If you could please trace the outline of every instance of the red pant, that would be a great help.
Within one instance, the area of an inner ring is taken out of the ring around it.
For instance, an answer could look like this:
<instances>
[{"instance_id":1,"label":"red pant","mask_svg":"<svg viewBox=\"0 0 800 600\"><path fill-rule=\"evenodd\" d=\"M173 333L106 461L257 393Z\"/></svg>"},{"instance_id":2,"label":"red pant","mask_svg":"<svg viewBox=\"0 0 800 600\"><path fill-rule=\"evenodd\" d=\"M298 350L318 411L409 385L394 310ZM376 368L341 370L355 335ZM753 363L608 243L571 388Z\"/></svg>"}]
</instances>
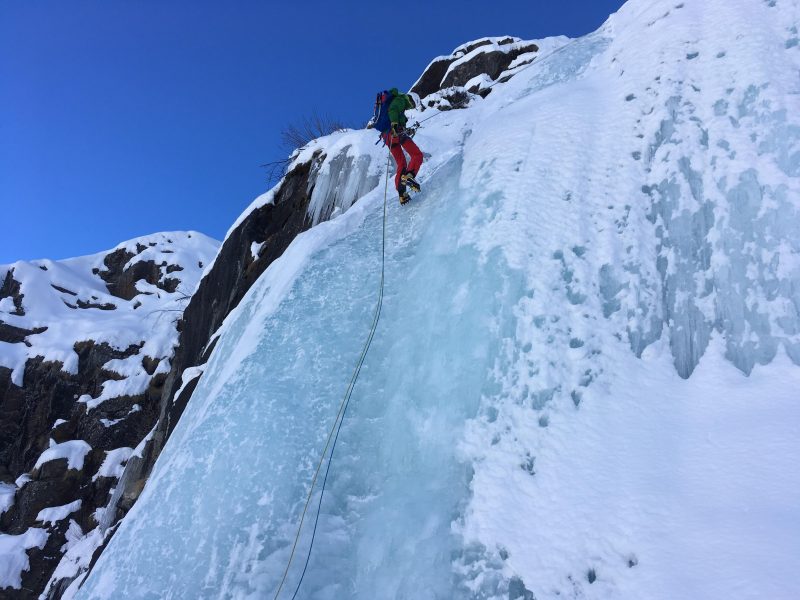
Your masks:
<instances>
[{"instance_id":1,"label":"red pant","mask_svg":"<svg viewBox=\"0 0 800 600\"><path fill-rule=\"evenodd\" d=\"M423 156L420 150L410 137L404 135L391 137L391 132L387 132L383 138L396 162L397 166L397 173L395 179L395 186L399 190L401 182L401 178L404 173L411 173L415 178L423 161ZM407 151L410 157L410 163L407 163L404 151Z\"/></svg>"}]
</instances>

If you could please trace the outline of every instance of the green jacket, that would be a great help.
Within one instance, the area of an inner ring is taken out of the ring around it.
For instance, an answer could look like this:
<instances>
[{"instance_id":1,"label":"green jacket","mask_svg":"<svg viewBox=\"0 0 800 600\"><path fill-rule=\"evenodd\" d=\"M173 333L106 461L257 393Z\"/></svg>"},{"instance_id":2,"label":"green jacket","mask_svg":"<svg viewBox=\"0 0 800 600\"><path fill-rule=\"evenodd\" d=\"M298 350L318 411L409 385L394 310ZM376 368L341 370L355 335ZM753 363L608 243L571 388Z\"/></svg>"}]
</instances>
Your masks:
<instances>
[{"instance_id":1,"label":"green jacket","mask_svg":"<svg viewBox=\"0 0 800 600\"><path fill-rule=\"evenodd\" d=\"M404 113L406 109L414 108L413 102L408 95L402 94L399 92L397 88L393 88L389 91L394 97L389 106L388 112L391 123L405 126L407 119Z\"/></svg>"}]
</instances>

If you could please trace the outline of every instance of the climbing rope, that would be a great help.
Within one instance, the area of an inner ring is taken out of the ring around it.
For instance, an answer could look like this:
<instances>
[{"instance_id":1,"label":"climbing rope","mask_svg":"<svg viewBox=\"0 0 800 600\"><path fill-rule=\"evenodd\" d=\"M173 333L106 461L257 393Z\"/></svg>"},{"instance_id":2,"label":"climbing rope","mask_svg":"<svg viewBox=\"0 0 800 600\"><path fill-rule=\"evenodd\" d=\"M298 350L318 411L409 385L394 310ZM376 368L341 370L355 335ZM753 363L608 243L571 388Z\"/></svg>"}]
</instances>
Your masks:
<instances>
[{"instance_id":1,"label":"climbing rope","mask_svg":"<svg viewBox=\"0 0 800 600\"><path fill-rule=\"evenodd\" d=\"M320 515L321 505L336 445L344 418L356 383L365 359L375 334L381 313L384 294L387 205L390 157L387 157L386 175L383 208L381 270L378 299L370 330L342 401L315 471L294 540L289 558L278 588L273 599L277 600L286 580L291 565L294 558L305 518L314 492L314 488L330 445L330 455L323 479L315 516L311 539L304 566L299 580L292 596L292 600L296 598L307 569L312 551Z\"/></svg>"}]
</instances>

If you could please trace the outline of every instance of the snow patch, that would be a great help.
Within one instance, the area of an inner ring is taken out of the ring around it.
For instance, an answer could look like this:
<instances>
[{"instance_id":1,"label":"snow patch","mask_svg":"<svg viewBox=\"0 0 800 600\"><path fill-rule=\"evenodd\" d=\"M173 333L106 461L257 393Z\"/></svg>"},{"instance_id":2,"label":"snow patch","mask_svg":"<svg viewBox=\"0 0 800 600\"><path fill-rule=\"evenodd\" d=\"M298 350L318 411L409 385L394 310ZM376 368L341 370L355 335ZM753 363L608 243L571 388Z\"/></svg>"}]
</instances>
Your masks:
<instances>
[{"instance_id":1,"label":"snow patch","mask_svg":"<svg viewBox=\"0 0 800 600\"><path fill-rule=\"evenodd\" d=\"M54 525L59 521L63 520L72 513L78 511L81 507L83 501L79 499L68 504L60 506L42 509L37 515L36 520L37 521Z\"/></svg>"},{"instance_id":2,"label":"snow patch","mask_svg":"<svg viewBox=\"0 0 800 600\"><path fill-rule=\"evenodd\" d=\"M30 566L26 550L33 548L43 548L49 536L46 530L38 528L29 528L24 534L16 535L0 534L0 589L8 588L15 589L21 589L22 573L29 570Z\"/></svg>"},{"instance_id":3,"label":"snow patch","mask_svg":"<svg viewBox=\"0 0 800 600\"><path fill-rule=\"evenodd\" d=\"M86 442L82 440L71 440L57 444L51 438L50 443L50 447L41 454L34 465L34 469L38 469L42 465L53 460L62 459L67 459L68 469L82 470L86 454L91 450L91 446Z\"/></svg>"},{"instance_id":4,"label":"snow patch","mask_svg":"<svg viewBox=\"0 0 800 600\"><path fill-rule=\"evenodd\" d=\"M253 242L250 247L251 257L253 261L258 260L261 251L265 244L264 242L259 243L257 242Z\"/></svg>"},{"instance_id":5,"label":"snow patch","mask_svg":"<svg viewBox=\"0 0 800 600\"><path fill-rule=\"evenodd\" d=\"M120 478L124 469L124 465L133 453L133 449L126 447L122 447L107 452L104 460L97 472L93 477L91 481L95 481L100 477Z\"/></svg>"}]
</instances>

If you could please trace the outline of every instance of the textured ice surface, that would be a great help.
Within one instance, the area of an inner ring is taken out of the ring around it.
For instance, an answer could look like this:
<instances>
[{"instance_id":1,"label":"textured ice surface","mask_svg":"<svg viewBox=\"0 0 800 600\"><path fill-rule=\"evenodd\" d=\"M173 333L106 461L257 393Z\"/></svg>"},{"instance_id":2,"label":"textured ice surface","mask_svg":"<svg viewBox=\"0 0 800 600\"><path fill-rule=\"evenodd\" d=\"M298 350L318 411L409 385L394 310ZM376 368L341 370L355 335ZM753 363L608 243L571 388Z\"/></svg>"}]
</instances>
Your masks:
<instances>
[{"instance_id":1,"label":"textured ice surface","mask_svg":"<svg viewBox=\"0 0 800 600\"><path fill-rule=\"evenodd\" d=\"M322 508L313 555L298 598L504 598L788 598L798 595L795 561L800 552L800 474L793 462L800 451L798 272L798 45L798 3L707 0L636 2L632 0L600 30L518 75L466 110L449 112L429 121L416 140L432 157L422 170L424 193L405 208L389 203L385 310L345 421ZM141 498L123 522L78 596L82 598L272 598L286 560L312 473L371 322L380 265L380 187L336 219L304 233L262 277L227 321L221 339ZM307 527L282 597L292 597L310 536ZM325 143L362 144L355 133Z\"/></svg>"}]
</instances>

